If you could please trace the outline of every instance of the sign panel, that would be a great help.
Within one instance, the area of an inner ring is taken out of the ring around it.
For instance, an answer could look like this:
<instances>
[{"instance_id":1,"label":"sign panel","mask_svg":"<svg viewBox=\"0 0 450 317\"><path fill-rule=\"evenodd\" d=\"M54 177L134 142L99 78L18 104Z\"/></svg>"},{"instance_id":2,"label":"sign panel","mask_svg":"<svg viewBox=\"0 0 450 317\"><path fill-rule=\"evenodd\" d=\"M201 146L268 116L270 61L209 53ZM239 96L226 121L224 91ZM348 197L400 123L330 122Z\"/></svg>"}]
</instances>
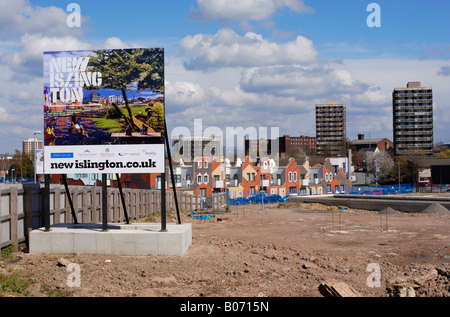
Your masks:
<instances>
[{"instance_id":1,"label":"sign panel","mask_svg":"<svg viewBox=\"0 0 450 317\"><path fill-rule=\"evenodd\" d=\"M36 174L44 174L44 167L43 163L44 159L43 150L41 149L36 149L35 154L35 165L36 171L35 169Z\"/></svg>"},{"instance_id":2,"label":"sign panel","mask_svg":"<svg viewBox=\"0 0 450 317\"><path fill-rule=\"evenodd\" d=\"M164 172L164 50L160 48L137 48L133 49L93 50L44 52L44 144L45 148L44 173L49 174L82 173L159 173Z\"/></svg>"},{"instance_id":3,"label":"sign panel","mask_svg":"<svg viewBox=\"0 0 450 317\"><path fill-rule=\"evenodd\" d=\"M141 145L124 145L118 146L100 145L92 147L80 146L49 147L44 150L44 160L46 164L46 173L51 174L80 173L117 173L119 169L123 173L129 173L133 171L138 171L144 173L159 173L164 170L164 156L159 154L164 153L164 144L157 144L150 147L144 147Z\"/></svg>"}]
</instances>

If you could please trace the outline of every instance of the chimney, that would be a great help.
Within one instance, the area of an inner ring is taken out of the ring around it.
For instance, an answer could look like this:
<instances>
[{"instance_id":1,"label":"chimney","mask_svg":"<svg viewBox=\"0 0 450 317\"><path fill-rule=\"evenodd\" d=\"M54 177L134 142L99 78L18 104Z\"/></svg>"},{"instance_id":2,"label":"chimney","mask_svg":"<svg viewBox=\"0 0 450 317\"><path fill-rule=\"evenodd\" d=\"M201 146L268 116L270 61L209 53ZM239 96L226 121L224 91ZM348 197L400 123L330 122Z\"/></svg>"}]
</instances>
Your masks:
<instances>
[{"instance_id":1,"label":"chimney","mask_svg":"<svg viewBox=\"0 0 450 317\"><path fill-rule=\"evenodd\" d=\"M420 88L421 86L421 82L408 82L407 84L407 88Z\"/></svg>"}]
</instances>

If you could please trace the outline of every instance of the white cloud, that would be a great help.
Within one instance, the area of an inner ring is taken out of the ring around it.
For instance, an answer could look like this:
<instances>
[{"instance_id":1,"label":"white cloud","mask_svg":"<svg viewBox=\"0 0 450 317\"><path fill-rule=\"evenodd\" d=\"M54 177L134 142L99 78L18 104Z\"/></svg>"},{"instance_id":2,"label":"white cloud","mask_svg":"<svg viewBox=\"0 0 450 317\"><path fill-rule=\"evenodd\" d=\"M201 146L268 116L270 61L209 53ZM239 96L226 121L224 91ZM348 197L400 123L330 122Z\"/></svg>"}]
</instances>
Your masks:
<instances>
[{"instance_id":1,"label":"white cloud","mask_svg":"<svg viewBox=\"0 0 450 317\"><path fill-rule=\"evenodd\" d=\"M4 0L0 2L0 36L7 37L30 32L37 33L44 33L49 36L79 35L82 31L82 28L69 28L66 23L69 12L64 11L63 9L52 6L46 7L33 6L28 0L20 0L8 1Z\"/></svg>"},{"instance_id":2,"label":"white cloud","mask_svg":"<svg viewBox=\"0 0 450 317\"><path fill-rule=\"evenodd\" d=\"M313 11L311 7L305 6L304 1L296 0L236 0L197 0L198 8L192 9L189 16L191 19L211 21L212 20L226 21L231 20L235 21L252 20L263 20L269 18L278 10L284 9L286 8L297 13L308 13Z\"/></svg>"},{"instance_id":3,"label":"white cloud","mask_svg":"<svg viewBox=\"0 0 450 317\"><path fill-rule=\"evenodd\" d=\"M8 113L5 108L1 107L0 108L0 122L7 122L9 121L9 117Z\"/></svg>"},{"instance_id":4,"label":"white cloud","mask_svg":"<svg viewBox=\"0 0 450 317\"><path fill-rule=\"evenodd\" d=\"M195 83L183 81L179 81L172 83L166 80L166 101L169 106L168 111L172 112L176 110L182 109L182 107L188 107L199 104L203 103L205 101L206 97L204 90L200 85Z\"/></svg>"},{"instance_id":5,"label":"white cloud","mask_svg":"<svg viewBox=\"0 0 450 317\"><path fill-rule=\"evenodd\" d=\"M46 51L56 51L85 50L94 49L98 47L107 49L110 48L124 48L128 45L118 38L114 37L106 39L104 43L97 45L88 42L84 42L73 36L45 36L41 34L30 34L26 33L20 37L20 41L16 46L16 50L12 53L3 55L1 59L4 64L8 65L14 74L11 79L17 81L27 81L31 80L37 76L42 76L42 69L43 53Z\"/></svg>"},{"instance_id":6,"label":"white cloud","mask_svg":"<svg viewBox=\"0 0 450 317\"><path fill-rule=\"evenodd\" d=\"M120 38L116 37L107 38L102 47L102 49L122 49L129 48L128 44L122 41Z\"/></svg>"},{"instance_id":7,"label":"white cloud","mask_svg":"<svg viewBox=\"0 0 450 317\"><path fill-rule=\"evenodd\" d=\"M242 37L230 29L226 28L218 31L215 35L203 34L199 34L192 36L186 36L180 43L181 50L190 57L185 64L185 67L189 69L205 69L225 67L247 67L276 65L303 64L312 62L316 60L318 54L311 40L301 36L297 36L296 40L281 44L267 41L260 35L252 32L248 32Z\"/></svg>"},{"instance_id":8,"label":"white cloud","mask_svg":"<svg viewBox=\"0 0 450 317\"><path fill-rule=\"evenodd\" d=\"M290 65L263 67L253 68L243 71L240 84L243 89L248 92L263 92L279 96L290 96L299 99L330 98L346 94L363 93L367 87L365 84L354 79L350 71L346 69L328 66L319 63L310 66Z\"/></svg>"},{"instance_id":9,"label":"white cloud","mask_svg":"<svg viewBox=\"0 0 450 317\"><path fill-rule=\"evenodd\" d=\"M72 50L87 49L91 47L91 44L83 42L72 36L54 37L44 36L40 34L27 34L22 35L18 44L17 45L17 50L10 54L7 54L2 57L2 62L8 65L14 73L12 80L17 80L22 81L29 80L37 76L42 76L42 67L43 53L44 51L67 50Z\"/></svg>"}]
</instances>

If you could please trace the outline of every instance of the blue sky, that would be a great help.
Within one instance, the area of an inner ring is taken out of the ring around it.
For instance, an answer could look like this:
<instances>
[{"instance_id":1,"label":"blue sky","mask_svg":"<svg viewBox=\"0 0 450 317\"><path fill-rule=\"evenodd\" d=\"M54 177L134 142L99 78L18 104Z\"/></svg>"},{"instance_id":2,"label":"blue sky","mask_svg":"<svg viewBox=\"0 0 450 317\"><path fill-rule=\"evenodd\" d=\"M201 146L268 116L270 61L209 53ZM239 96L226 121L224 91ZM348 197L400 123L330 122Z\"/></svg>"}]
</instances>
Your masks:
<instances>
[{"instance_id":1,"label":"blue sky","mask_svg":"<svg viewBox=\"0 0 450 317\"><path fill-rule=\"evenodd\" d=\"M446 0L382 0L376 1L354 0L339 1L329 0L180 0L76 1L81 7L82 22L80 28L68 28L66 7L71 1L41 0L0 1L0 134L0 153L20 149L22 140L32 137L35 130L42 130L42 52L49 50L67 50L138 47L164 47L166 59L166 111L169 130L182 126L193 130L194 119L203 119L203 128L214 126L224 130L228 127L280 127L280 134L315 136L314 105L332 99L347 105L347 130L349 139L355 139L358 133L392 139L391 93L394 88L406 86L408 81L421 81L424 86L432 86L434 91L435 141L450 142L448 127L450 116L450 37L450 2ZM379 4L381 11L381 28L369 28L365 22L369 14L366 9L371 2Z\"/></svg>"}]
</instances>

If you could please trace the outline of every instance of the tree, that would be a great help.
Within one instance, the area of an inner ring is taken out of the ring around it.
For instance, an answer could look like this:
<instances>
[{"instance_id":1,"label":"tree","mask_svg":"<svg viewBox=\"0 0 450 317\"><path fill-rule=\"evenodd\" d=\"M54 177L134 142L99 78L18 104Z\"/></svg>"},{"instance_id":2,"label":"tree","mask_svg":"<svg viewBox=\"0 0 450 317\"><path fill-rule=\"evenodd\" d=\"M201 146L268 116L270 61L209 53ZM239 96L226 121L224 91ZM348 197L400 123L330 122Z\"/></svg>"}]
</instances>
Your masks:
<instances>
[{"instance_id":1,"label":"tree","mask_svg":"<svg viewBox=\"0 0 450 317\"><path fill-rule=\"evenodd\" d=\"M368 152L366 155L367 169L371 171L377 175L377 177L386 177L392 175L392 169L394 165L394 161L392 157L385 151L376 151L372 152ZM377 169L378 166L378 171Z\"/></svg>"},{"instance_id":2,"label":"tree","mask_svg":"<svg viewBox=\"0 0 450 317\"><path fill-rule=\"evenodd\" d=\"M15 153L12 158L8 173L9 177L12 177L12 169L15 169L14 174L15 177L34 177L34 151L27 154L23 153L18 150L15 150Z\"/></svg>"},{"instance_id":3,"label":"tree","mask_svg":"<svg viewBox=\"0 0 450 317\"><path fill-rule=\"evenodd\" d=\"M438 158L443 159L450 158L450 149L446 149L448 150L442 151L438 154Z\"/></svg>"},{"instance_id":4,"label":"tree","mask_svg":"<svg viewBox=\"0 0 450 317\"><path fill-rule=\"evenodd\" d=\"M303 149L297 149L293 147L290 147L286 152L286 157L291 158L305 158L306 156L305 151L304 153Z\"/></svg>"},{"instance_id":5,"label":"tree","mask_svg":"<svg viewBox=\"0 0 450 317\"><path fill-rule=\"evenodd\" d=\"M155 92L164 92L164 58L163 49L122 49L118 50L101 50L95 51L89 62L89 66L93 72L100 72L102 75L102 81L101 88L120 90L129 116L123 115L125 121L134 131L140 130L134 122L132 113L126 92L131 90L131 88L137 86L137 91L140 92L147 89L151 89ZM89 89L97 89L100 87L89 87Z\"/></svg>"},{"instance_id":6,"label":"tree","mask_svg":"<svg viewBox=\"0 0 450 317\"><path fill-rule=\"evenodd\" d=\"M353 164L359 168L364 168L366 167L365 162L367 155L365 151L354 151L353 154L352 160Z\"/></svg>"},{"instance_id":7,"label":"tree","mask_svg":"<svg viewBox=\"0 0 450 317\"><path fill-rule=\"evenodd\" d=\"M425 162L427 157L427 153L422 149L407 149L402 156L408 167L408 174L406 175L411 181L412 182L416 184L416 188L418 185L419 179L418 175L419 169L423 166Z\"/></svg>"},{"instance_id":8,"label":"tree","mask_svg":"<svg viewBox=\"0 0 450 317\"><path fill-rule=\"evenodd\" d=\"M152 127L155 132L159 132L164 135L164 106L161 102L157 102L150 106L146 107L147 116L147 120L146 123L151 127Z\"/></svg>"}]
</instances>

